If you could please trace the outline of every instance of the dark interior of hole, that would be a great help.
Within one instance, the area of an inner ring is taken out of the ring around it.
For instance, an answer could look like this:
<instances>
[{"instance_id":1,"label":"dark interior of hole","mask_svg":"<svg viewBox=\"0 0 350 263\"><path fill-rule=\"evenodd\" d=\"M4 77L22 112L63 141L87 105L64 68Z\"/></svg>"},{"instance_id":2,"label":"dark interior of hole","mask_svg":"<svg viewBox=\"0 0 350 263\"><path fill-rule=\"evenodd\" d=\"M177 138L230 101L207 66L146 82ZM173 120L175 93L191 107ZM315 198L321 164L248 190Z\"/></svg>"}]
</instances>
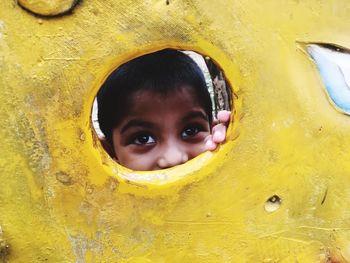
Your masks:
<instances>
[{"instance_id":1,"label":"dark interior of hole","mask_svg":"<svg viewBox=\"0 0 350 263\"><path fill-rule=\"evenodd\" d=\"M227 81L222 70L217 66L211 58L207 57L205 57L205 62L209 71L213 85L214 95L214 110L217 115L218 111L222 110L226 110L230 111L232 108L232 92L228 82Z\"/></svg>"}]
</instances>

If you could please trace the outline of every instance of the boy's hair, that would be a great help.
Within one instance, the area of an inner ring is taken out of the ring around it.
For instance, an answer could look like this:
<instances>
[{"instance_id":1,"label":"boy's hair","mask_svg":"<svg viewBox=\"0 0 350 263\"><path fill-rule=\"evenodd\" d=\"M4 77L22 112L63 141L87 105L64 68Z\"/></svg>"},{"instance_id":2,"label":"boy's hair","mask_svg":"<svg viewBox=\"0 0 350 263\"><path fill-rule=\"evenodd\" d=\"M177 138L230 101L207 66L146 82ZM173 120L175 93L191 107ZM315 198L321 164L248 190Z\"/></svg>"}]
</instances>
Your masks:
<instances>
[{"instance_id":1,"label":"boy's hair","mask_svg":"<svg viewBox=\"0 0 350 263\"><path fill-rule=\"evenodd\" d=\"M112 145L112 131L127 113L131 103L132 95L141 90L145 90L166 96L174 92L183 85L186 85L194 95L207 114L210 126L212 122L212 104L204 76L198 65L187 55L179 51L170 49L166 49L136 58L122 65L112 72L106 80L97 94L98 108L98 119L100 127L108 142Z\"/></svg>"}]
</instances>

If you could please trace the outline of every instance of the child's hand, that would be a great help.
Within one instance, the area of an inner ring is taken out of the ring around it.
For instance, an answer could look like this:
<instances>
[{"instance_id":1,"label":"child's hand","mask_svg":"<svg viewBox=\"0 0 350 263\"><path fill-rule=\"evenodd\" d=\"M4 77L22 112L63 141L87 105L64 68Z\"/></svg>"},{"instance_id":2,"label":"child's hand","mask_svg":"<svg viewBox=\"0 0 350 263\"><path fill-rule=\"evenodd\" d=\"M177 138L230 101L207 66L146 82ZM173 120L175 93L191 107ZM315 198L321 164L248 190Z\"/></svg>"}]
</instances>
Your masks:
<instances>
[{"instance_id":1,"label":"child's hand","mask_svg":"<svg viewBox=\"0 0 350 263\"><path fill-rule=\"evenodd\" d=\"M211 135L209 135L206 139L205 149L210 151L214 151L217 147L219 144L224 142L226 138L226 130L231 116L231 112L229 111L223 110L218 112L217 116L217 120L214 121L214 125L212 129Z\"/></svg>"}]
</instances>

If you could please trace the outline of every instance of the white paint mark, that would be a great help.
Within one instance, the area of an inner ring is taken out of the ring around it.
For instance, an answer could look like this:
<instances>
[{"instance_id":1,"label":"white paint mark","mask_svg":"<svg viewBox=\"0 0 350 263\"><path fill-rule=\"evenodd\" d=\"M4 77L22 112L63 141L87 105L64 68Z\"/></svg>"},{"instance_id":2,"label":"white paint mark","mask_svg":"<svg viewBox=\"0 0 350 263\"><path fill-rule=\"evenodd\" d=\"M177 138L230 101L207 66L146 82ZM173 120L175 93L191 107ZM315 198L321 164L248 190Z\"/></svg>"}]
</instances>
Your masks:
<instances>
[{"instance_id":1,"label":"white paint mark","mask_svg":"<svg viewBox=\"0 0 350 263\"><path fill-rule=\"evenodd\" d=\"M318 68L323 81L329 96L334 103L340 110L349 115L350 115L350 54L342 50L333 46L335 48L328 48L328 47L316 44L311 44L307 46L307 51L313 59Z\"/></svg>"},{"instance_id":2,"label":"white paint mark","mask_svg":"<svg viewBox=\"0 0 350 263\"><path fill-rule=\"evenodd\" d=\"M1 20L0 21L0 39L2 39L4 34L3 35L3 31L5 30L5 22Z\"/></svg>"}]
</instances>

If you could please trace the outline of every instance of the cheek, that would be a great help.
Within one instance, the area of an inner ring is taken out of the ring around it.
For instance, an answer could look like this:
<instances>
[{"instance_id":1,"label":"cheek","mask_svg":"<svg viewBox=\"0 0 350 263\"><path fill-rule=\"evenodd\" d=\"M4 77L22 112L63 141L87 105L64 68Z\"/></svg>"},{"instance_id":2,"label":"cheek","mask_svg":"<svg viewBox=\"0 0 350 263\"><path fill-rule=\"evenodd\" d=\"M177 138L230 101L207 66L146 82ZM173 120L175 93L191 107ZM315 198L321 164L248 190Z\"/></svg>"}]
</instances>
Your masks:
<instances>
[{"instance_id":1,"label":"cheek","mask_svg":"<svg viewBox=\"0 0 350 263\"><path fill-rule=\"evenodd\" d=\"M142 171L153 170L155 166L156 161L155 159L155 155L150 153L146 154L136 154L132 151L126 148L122 148L122 150L118 152L117 153L118 163L129 169Z\"/></svg>"},{"instance_id":2,"label":"cheek","mask_svg":"<svg viewBox=\"0 0 350 263\"><path fill-rule=\"evenodd\" d=\"M149 160L148 158L141 157L132 161L128 162L128 164L125 164L126 167L133 170L144 171L150 171L154 170L156 166L154 161L153 160Z\"/></svg>"},{"instance_id":3,"label":"cheek","mask_svg":"<svg viewBox=\"0 0 350 263\"><path fill-rule=\"evenodd\" d=\"M187 150L189 157L189 159L195 158L197 156L206 151L206 137L201 141L199 142L194 145L191 145L187 146Z\"/></svg>"}]
</instances>

